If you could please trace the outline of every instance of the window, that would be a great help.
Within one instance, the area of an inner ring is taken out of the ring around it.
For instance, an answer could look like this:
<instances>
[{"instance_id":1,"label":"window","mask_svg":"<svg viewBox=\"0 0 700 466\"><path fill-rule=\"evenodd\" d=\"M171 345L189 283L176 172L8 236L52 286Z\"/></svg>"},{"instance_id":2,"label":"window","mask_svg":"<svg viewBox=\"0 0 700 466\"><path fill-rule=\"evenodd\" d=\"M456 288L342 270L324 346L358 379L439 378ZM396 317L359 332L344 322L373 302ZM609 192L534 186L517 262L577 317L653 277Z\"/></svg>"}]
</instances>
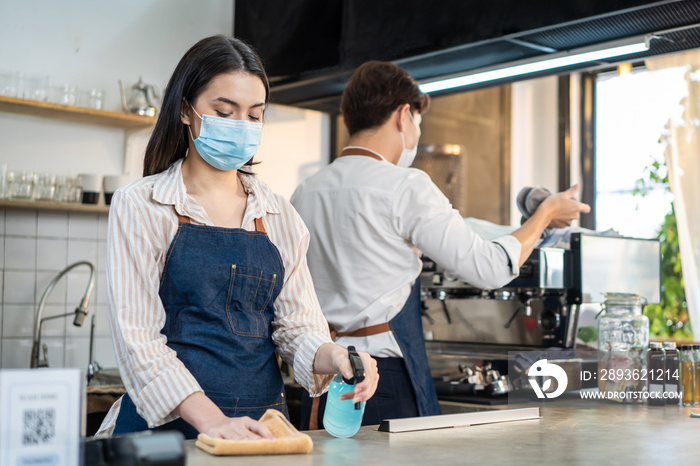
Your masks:
<instances>
[{"instance_id":1,"label":"window","mask_svg":"<svg viewBox=\"0 0 700 466\"><path fill-rule=\"evenodd\" d=\"M596 87L596 230L601 231L611 228L626 236L645 238L655 238L665 216L670 211L671 197L660 187L643 198L632 194L637 180L643 177L645 168L655 160L663 162L663 145L658 141L669 118L680 118L682 111L681 100L687 96L687 86L684 80L685 68L670 68L657 71L641 70L622 76L612 73L598 75Z\"/></svg>"}]
</instances>

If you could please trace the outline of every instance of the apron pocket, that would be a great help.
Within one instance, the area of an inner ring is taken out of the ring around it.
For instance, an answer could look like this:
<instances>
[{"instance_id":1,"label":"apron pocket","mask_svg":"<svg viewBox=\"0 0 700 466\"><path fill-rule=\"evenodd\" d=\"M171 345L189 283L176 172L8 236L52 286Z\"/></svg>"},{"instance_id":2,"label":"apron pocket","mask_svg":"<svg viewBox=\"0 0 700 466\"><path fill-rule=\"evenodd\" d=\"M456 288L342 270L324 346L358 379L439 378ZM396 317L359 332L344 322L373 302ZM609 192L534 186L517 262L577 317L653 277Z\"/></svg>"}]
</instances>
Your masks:
<instances>
[{"instance_id":1,"label":"apron pocket","mask_svg":"<svg viewBox=\"0 0 700 466\"><path fill-rule=\"evenodd\" d=\"M241 336L264 338L268 337L270 323L273 317L273 312L266 313L275 286L277 275L264 273L263 270L232 264L230 274L230 278L226 303L226 312L229 323L234 334Z\"/></svg>"}]
</instances>

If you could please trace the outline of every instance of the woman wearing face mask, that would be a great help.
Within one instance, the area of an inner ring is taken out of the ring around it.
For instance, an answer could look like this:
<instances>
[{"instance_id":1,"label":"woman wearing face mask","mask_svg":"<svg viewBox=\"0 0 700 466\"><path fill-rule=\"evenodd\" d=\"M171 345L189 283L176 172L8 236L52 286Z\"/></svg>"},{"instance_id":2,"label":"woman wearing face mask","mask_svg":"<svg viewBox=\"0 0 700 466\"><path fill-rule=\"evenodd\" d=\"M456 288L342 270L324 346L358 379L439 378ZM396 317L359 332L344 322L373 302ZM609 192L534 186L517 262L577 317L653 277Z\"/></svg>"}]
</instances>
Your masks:
<instances>
[{"instance_id":1,"label":"woman wearing face mask","mask_svg":"<svg viewBox=\"0 0 700 466\"><path fill-rule=\"evenodd\" d=\"M416 82L408 73L392 63L372 61L361 65L349 79L341 98L341 111L350 135L348 145L331 164L305 180L296 190L291 201L309 228L311 239L308 254L309 265L321 306L338 344L357 346L377 359L380 377L376 395L366 404L363 425L377 424L386 419L440 414L440 410L428 365L422 329L420 292L421 252L466 282L481 288L496 288L504 285L517 276L520 266L530 254L546 226L566 226L590 207L572 199L578 187L548 198L522 227L511 235L487 242L473 233L426 173L410 167L415 156L420 135L421 114L429 107L429 97L420 91ZM313 403L305 396L302 412L302 427L322 427L325 399Z\"/></svg>"},{"instance_id":2,"label":"woman wearing face mask","mask_svg":"<svg viewBox=\"0 0 700 466\"><path fill-rule=\"evenodd\" d=\"M252 173L252 159L260 142L263 115L269 96L269 84L259 58L244 42L231 38L216 36L200 40L182 57L166 89L163 106L145 154L143 178L116 191L112 199L109 222L107 276L111 324L120 372L128 392L113 406L97 435L119 434L152 428L181 430L188 439L204 432L215 438L273 438L268 429L256 420L270 407L287 413L283 383L275 352L293 367L296 380L314 395L322 394L334 372L352 376L347 350L332 343L313 288L306 261L308 230L289 203L273 192ZM368 376L348 397L357 401L370 399L377 385L376 363L366 353L362 354Z\"/></svg>"}]
</instances>

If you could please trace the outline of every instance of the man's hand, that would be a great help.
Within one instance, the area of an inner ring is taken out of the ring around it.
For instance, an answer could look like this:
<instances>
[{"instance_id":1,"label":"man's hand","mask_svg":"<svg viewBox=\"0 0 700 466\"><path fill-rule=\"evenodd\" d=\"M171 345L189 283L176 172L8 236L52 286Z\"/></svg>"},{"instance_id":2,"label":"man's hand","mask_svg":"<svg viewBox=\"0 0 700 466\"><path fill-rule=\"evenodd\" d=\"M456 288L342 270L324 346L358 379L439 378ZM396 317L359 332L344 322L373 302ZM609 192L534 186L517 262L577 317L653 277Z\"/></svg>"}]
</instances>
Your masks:
<instances>
[{"instance_id":1,"label":"man's hand","mask_svg":"<svg viewBox=\"0 0 700 466\"><path fill-rule=\"evenodd\" d=\"M581 213L586 213L590 212L590 206L575 199L580 187L576 184L565 191L548 197L541 203L537 210L543 209L549 219L548 227L555 228L563 228L569 226L575 220L579 219Z\"/></svg>"},{"instance_id":2,"label":"man's hand","mask_svg":"<svg viewBox=\"0 0 700 466\"><path fill-rule=\"evenodd\" d=\"M548 197L542 202L531 217L517 230L511 234L521 243L521 253L519 261L519 266L523 265L532 252L546 227L562 228L570 225L572 221L579 219L581 213L590 213L590 206L573 198L579 191L578 183L565 191Z\"/></svg>"}]
</instances>

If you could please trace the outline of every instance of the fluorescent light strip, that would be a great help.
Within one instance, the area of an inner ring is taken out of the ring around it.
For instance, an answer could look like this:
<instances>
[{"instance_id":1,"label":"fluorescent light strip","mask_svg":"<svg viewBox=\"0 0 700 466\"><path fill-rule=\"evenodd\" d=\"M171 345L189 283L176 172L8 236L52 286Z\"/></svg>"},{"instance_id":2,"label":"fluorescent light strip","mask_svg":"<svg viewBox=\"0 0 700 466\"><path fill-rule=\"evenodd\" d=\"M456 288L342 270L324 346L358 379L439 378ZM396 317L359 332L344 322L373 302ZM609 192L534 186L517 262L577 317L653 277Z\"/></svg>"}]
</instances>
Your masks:
<instances>
[{"instance_id":1,"label":"fluorescent light strip","mask_svg":"<svg viewBox=\"0 0 700 466\"><path fill-rule=\"evenodd\" d=\"M490 81L552 69L560 68L577 64L613 57L643 52L648 50L647 42L641 42L599 50L569 55L498 69L452 78L422 84L418 85L422 92L428 93Z\"/></svg>"}]
</instances>

